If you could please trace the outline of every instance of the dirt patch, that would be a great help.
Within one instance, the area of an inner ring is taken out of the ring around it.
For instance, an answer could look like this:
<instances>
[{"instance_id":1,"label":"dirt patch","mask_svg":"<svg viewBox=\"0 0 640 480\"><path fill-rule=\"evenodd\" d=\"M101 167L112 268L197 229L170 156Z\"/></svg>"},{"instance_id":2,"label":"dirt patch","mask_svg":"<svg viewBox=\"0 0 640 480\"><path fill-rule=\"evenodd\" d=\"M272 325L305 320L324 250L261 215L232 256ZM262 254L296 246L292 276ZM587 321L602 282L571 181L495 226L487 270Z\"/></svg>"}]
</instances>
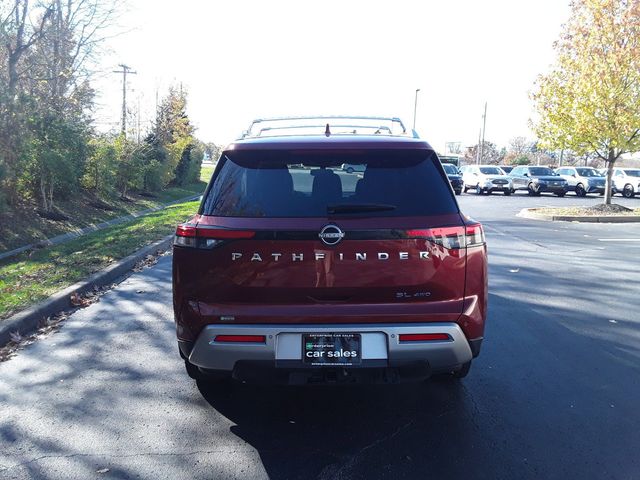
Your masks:
<instances>
[{"instance_id":1,"label":"dirt patch","mask_svg":"<svg viewBox=\"0 0 640 480\"><path fill-rule=\"evenodd\" d=\"M67 221L71 218L61 213L61 212L55 210L47 211L43 209L39 208L35 212L41 217L49 220L58 221Z\"/></svg>"},{"instance_id":2,"label":"dirt patch","mask_svg":"<svg viewBox=\"0 0 640 480\"><path fill-rule=\"evenodd\" d=\"M594 212L599 215L616 214L614 215L623 214L627 214L634 211L633 209L617 204L605 205L607 204L598 204L584 209L586 210Z\"/></svg>"},{"instance_id":3,"label":"dirt patch","mask_svg":"<svg viewBox=\"0 0 640 480\"><path fill-rule=\"evenodd\" d=\"M106 211L115 211L116 209L115 207L99 199L90 202L89 205L95 208Z\"/></svg>"},{"instance_id":4,"label":"dirt patch","mask_svg":"<svg viewBox=\"0 0 640 480\"><path fill-rule=\"evenodd\" d=\"M584 217L595 216L599 217L614 216L633 216L640 215L640 209L633 210L633 209L617 204L606 205L604 204L600 204L588 207L547 207L530 209L531 213L536 213L544 215L559 216L569 216Z\"/></svg>"}]
</instances>

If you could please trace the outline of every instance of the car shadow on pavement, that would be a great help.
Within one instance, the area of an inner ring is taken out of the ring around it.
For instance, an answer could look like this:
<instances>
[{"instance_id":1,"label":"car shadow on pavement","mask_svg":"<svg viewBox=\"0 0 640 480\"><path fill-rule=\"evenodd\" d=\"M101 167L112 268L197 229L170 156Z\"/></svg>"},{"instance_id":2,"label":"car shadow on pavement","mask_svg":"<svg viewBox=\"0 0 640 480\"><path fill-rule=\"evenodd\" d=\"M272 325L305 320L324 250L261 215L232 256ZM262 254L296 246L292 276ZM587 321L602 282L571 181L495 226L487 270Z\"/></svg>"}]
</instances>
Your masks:
<instances>
[{"instance_id":1,"label":"car shadow on pavement","mask_svg":"<svg viewBox=\"0 0 640 480\"><path fill-rule=\"evenodd\" d=\"M199 382L198 387L205 400L216 410L234 423L230 431L258 450L268 476L275 479L316 478L389 478L414 477L426 462L434 479L464 472L463 464L455 459L458 451L472 451L479 466L484 452L479 444L473 452L474 402L460 381L439 378L420 383L398 385L279 387L247 386L235 382L211 383Z\"/></svg>"}]
</instances>

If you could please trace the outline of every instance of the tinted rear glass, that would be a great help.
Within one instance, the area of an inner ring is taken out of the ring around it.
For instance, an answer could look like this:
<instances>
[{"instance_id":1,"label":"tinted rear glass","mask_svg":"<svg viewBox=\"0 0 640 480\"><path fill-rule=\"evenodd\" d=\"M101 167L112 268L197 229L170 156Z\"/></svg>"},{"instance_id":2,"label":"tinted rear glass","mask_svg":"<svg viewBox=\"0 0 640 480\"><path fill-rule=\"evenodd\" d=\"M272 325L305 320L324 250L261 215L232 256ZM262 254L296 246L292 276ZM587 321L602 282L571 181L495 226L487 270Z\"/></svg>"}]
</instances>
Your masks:
<instances>
[{"instance_id":1,"label":"tinted rear glass","mask_svg":"<svg viewBox=\"0 0 640 480\"><path fill-rule=\"evenodd\" d=\"M281 151L231 151L223 155L201 210L203 215L241 217L326 217L330 208L337 206L362 206L366 209L380 205L386 208L355 212L348 208L339 215L378 216L418 216L457 213L458 208L447 181L436 167L437 158L433 152L421 150L356 150L341 151L311 151L303 152ZM348 168L357 165L356 169Z\"/></svg>"}]
</instances>

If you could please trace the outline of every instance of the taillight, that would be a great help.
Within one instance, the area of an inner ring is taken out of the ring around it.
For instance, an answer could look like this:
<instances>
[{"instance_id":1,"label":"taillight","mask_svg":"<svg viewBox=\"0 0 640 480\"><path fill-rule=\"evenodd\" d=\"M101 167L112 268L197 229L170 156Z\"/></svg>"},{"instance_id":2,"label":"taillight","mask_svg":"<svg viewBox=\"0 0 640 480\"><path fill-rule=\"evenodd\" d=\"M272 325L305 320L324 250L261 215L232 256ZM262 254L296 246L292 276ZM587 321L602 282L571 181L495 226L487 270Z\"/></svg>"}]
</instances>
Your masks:
<instances>
[{"instance_id":1,"label":"taillight","mask_svg":"<svg viewBox=\"0 0 640 480\"><path fill-rule=\"evenodd\" d=\"M422 334L399 334L399 342L414 342L437 341L447 341L451 339L449 335L445 333L426 333Z\"/></svg>"},{"instance_id":2,"label":"taillight","mask_svg":"<svg viewBox=\"0 0 640 480\"><path fill-rule=\"evenodd\" d=\"M439 227L424 229L415 229L407 230L406 234L408 238L417 238L424 239L448 249L459 249L476 246L480 246L485 244L485 239L483 229L480 224L470 224L472 225L449 227Z\"/></svg>"},{"instance_id":3,"label":"taillight","mask_svg":"<svg viewBox=\"0 0 640 480\"><path fill-rule=\"evenodd\" d=\"M486 243L484 232L481 224L466 225L466 247L480 246Z\"/></svg>"},{"instance_id":4,"label":"taillight","mask_svg":"<svg viewBox=\"0 0 640 480\"><path fill-rule=\"evenodd\" d=\"M198 227L188 224L182 224L177 227L174 241L174 245L186 247L199 248L207 249L212 248L226 240L241 239L247 239L255 237L255 231L245 230L238 230L221 228L203 227Z\"/></svg>"}]
</instances>

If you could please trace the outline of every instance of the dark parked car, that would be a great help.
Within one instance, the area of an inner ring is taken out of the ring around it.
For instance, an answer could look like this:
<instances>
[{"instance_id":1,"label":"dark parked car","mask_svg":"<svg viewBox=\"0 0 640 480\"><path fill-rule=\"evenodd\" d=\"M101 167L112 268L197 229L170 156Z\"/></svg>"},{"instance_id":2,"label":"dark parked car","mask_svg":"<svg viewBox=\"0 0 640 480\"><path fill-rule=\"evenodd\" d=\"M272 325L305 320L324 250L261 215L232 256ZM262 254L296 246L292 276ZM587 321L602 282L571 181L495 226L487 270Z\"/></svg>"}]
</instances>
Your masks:
<instances>
[{"instance_id":1,"label":"dark parked car","mask_svg":"<svg viewBox=\"0 0 640 480\"><path fill-rule=\"evenodd\" d=\"M569 188L566 180L558 175L550 168L538 166L518 166L511 171L509 175L512 180L512 186L514 191L525 190L531 195L537 196L544 192L552 193L560 197L565 196Z\"/></svg>"},{"instance_id":2,"label":"dark parked car","mask_svg":"<svg viewBox=\"0 0 640 480\"><path fill-rule=\"evenodd\" d=\"M200 380L231 376L238 380L292 383L419 380L436 373L458 378L466 375L482 344L487 307L487 250L482 226L461 213L439 159L428 142L405 135L325 135L261 137L244 136L223 152L196 215L176 228L173 260L173 303L179 349L189 375ZM365 165L364 173L349 174L341 168L345 164Z\"/></svg>"},{"instance_id":3,"label":"dark parked car","mask_svg":"<svg viewBox=\"0 0 640 480\"><path fill-rule=\"evenodd\" d=\"M462 193L463 185L463 181L462 176L460 172L456 166L451 164L443 163L443 167L450 183L456 195L460 195Z\"/></svg>"}]
</instances>

